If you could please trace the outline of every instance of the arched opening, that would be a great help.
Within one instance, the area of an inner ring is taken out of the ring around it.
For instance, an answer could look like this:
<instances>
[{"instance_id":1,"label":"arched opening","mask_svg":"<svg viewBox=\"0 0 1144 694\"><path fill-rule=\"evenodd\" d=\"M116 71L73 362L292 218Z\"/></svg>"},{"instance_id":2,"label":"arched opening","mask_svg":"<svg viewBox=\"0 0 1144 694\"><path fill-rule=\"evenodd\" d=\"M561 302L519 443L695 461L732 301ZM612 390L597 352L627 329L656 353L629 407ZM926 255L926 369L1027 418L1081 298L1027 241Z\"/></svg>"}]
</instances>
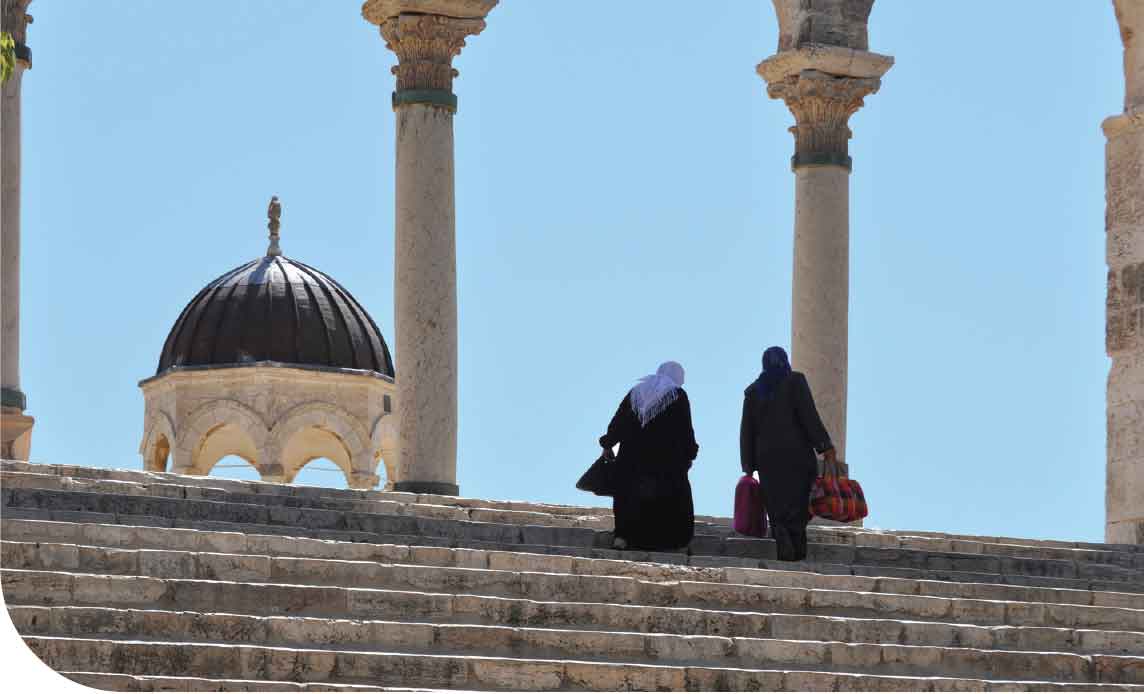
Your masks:
<instances>
[{"instance_id":1,"label":"arched opening","mask_svg":"<svg viewBox=\"0 0 1144 694\"><path fill-rule=\"evenodd\" d=\"M210 469L208 474L215 477L247 481L261 481L261 475L252 463L237 455L227 455L218 460Z\"/></svg>"},{"instance_id":2,"label":"arched opening","mask_svg":"<svg viewBox=\"0 0 1144 694\"><path fill-rule=\"evenodd\" d=\"M228 458L236 458L245 463L253 470L258 461L258 448L249 434L242 428L233 424L225 423L216 426L207 433L200 442L193 458L193 474L205 475L211 474L219 463ZM227 467L219 470L228 470L241 469ZM227 465L238 465L232 461ZM255 471L256 479L260 479Z\"/></svg>"},{"instance_id":3,"label":"arched opening","mask_svg":"<svg viewBox=\"0 0 1144 694\"><path fill-rule=\"evenodd\" d=\"M348 476L352 468L352 457L346 445L337 434L319 426L308 426L297 430L287 439L282 451L282 459L287 481L299 484L345 488L348 484ZM298 478L304 468L308 468L303 478Z\"/></svg>"},{"instance_id":4,"label":"arched opening","mask_svg":"<svg viewBox=\"0 0 1144 694\"><path fill-rule=\"evenodd\" d=\"M154 446L145 462L144 469L150 472L165 472L168 470L171 448L170 442L165 434L159 434Z\"/></svg>"},{"instance_id":5,"label":"arched opening","mask_svg":"<svg viewBox=\"0 0 1144 694\"><path fill-rule=\"evenodd\" d=\"M348 481L345 472L333 461L325 457L317 457L306 462L296 473L293 480L294 484L310 486L335 488L344 489L348 487Z\"/></svg>"}]
</instances>

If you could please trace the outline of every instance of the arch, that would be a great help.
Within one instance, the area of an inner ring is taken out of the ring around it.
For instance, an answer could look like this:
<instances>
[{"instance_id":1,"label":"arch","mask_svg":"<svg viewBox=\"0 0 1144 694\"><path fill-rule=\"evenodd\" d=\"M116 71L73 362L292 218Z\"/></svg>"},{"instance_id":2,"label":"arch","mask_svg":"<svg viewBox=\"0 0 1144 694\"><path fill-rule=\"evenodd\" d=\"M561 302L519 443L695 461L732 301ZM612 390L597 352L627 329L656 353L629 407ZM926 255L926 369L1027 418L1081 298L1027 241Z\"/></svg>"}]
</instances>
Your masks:
<instances>
[{"instance_id":1,"label":"arch","mask_svg":"<svg viewBox=\"0 0 1144 694\"><path fill-rule=\"evenodd\" d=\"M315 426L297 428L285 441L279 455L284 474L284 481L293 482L301 470L312 461L320 459L327 459L341 470L348 484L353 471L352 454L340 436L328 430Z\"/></svg>"},{"instance_id":2,"label":"arch","mask_svg":"<svg viewBox=\"0 0 1144 694\"><path fill-rule=\"evenodd\" d=\"M247 481L266 481L266 475L242 456L228 454L219 458L212 463L206 473L213 477Z\"/></svg>"},{"instance_id":3,"label":"arch","mask_svg":"<svg viewBox=\"0 0 1144 694\"><path fill-rule=\"evenodd\" d=\"M139 452L143 459L143 466L145 471L154 472L166 472L168 468L168 458L172 454L176 439L173 423L168 415L163 412L158 412L150 417L146 427L144 436L140 443Z\"/></svg>"},{"instance_id":4,"label":"arch","mask_svg":"<svg viewBox=\"0 0 1144 694\"><path fill-rule=\"evenodd\" d=\"M214 400L197 407L186 420L186 425L181 428L176 439L176 459L179 463L175 471L195 475L206 475L217 461L227 455L237 455L258 468L265 458L264 452L269 433L264 421L254 410L234 400Z\"/></svg>"},{"instance_id":5,"label":"arch","mask_svg":"<svg viewBox=\"0 0 1144 694\"><path fill-rule=\"evenodd\" d=\"M311 458L299 468L293 471L291 478L287 481L294 484L323 487L336 487L341 482L348 487L351 479L346 475L346 468L327 456L319 456Z\"/></svg>"},{"instance_id":6,"label":"arch","mask_svg":"<svg viewBox=\"0 0 1144 694\"><path fill-rule=\"evenodd\" d=\"M345 410L329 403L314 401L295 406L276 422L270 433L266 448L271 459L281 464L285 480L291 480L304 465L315 458L327 457L342 469L350 486L357 488L367 484L367 477L373 475L374 460L371 455L370 437L361 423Z\"/></svg>"}]
</instances>

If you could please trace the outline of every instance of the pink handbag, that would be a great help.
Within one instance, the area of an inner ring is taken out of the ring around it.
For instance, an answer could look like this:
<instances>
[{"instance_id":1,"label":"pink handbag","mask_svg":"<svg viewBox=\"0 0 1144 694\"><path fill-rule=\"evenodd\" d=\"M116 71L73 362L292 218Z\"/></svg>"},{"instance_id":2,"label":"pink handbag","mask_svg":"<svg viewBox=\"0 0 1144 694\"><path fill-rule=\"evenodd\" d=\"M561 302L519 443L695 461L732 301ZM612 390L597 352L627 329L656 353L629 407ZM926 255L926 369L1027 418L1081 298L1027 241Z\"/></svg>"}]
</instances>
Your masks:
<instances>
[{"instance_id":1,"label":"pink handbag","mask_svg":"<svg viewBox=\"0 0 1144 694\"><path fill-rule=\"evenodd\" d=\"M768 530L768 521L763 500L760 483L751 475L743 475L736 485L733 524L734 531L741 534L756 537L765 537Z\"/></svg>"}]
</instances>

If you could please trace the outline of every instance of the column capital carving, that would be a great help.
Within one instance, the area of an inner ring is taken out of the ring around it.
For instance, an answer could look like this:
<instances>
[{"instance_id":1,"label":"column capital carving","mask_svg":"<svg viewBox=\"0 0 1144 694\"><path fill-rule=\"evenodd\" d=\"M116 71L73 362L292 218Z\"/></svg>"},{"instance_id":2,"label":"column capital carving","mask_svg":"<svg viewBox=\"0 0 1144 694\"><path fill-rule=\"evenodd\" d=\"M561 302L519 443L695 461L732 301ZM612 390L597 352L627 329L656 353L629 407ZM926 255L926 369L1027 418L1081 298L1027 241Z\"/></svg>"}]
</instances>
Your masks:
<instances>
[{"instance_id":1,"label":"column capital carving","mask_svg":"<svg viewBox=\"0 0 1144 694\"><path fill-rule=\"evenodd\" d=\"M838 165L850 169L851 160L848 154L848 141L852 133L848 126L848 118L863 105L865 96L877 92L880 86L880 79L875 77L841 77L811 69L784 76L768 84L768 95L772 98L782 99L795 117L796 125L790 128L796 142L795 154L792 158L792 168L807 165Z\"/></svg>"},{"instance_id":2,"label":"column capital carving","mask_svg":"<svg viewBox=\"0 0 1144 694\"><path fill-rule=\"evenodd\" d=\"M479 34L486 26L484 18L499 0L368 0L362 7L363 18L378 26L388 48L397 55L399 62L391 71L397 78L397 90L394 96L395 107L403 103L424 103L455 108L455 99L452 95L452 83L458 72L452 65L452 59L460 53L468 36Z\"/></svg>"},{"instance_id":3,"label":"column capital carving","mask_svg":"<svg viewBox=\"0 0 1144 694\"><path fill-rule=\"evenodd\" d=\"M26 43L27 26L33 22L33 17L26 12L31 0L0 0L0 8L2 8L3 29L12 35L15 46L15 55L18 65L27 68L31 68L31 52Z\"/></svg>"}]
</instances>

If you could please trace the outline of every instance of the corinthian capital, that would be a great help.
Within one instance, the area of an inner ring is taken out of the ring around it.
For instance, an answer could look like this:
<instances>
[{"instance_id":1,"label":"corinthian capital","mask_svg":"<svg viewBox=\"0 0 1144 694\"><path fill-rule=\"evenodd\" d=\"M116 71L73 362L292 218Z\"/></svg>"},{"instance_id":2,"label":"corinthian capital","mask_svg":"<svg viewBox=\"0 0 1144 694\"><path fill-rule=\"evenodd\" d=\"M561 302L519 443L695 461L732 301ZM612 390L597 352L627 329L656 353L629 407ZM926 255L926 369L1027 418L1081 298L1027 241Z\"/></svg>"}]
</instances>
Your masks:
<instances>
[{"instance_id":1,"label":"corinthian capital","mask_svg":"<svg viewBox=\"0 0 1144 694\"><path fill-rule=\"evenodd\" d=\"M401 15L381 23L380 30L388 48L398 55L399 62L391 71L397 76L397 90L436 90L451 91L453 79L459 72L452 67L452 59L460 53L465 44L465 37L479 33L486 27L483 19L459 19L434 15Z\"/></svg>"},{"instance_id":2,"label":"corinthian capital","mask_svg":"<svg viewBox=\"0 0 1144 694\"><path fill-rule=\"evenodd\" d=\"M805 70L789 75L768 84L768 96L783 99L794 116L797 123L790 129L797 144L791 166L833 164L850 168L851 162L848 152L848 141L851 135L847 119L863 105L864 97L877 91L880 86L880 78L841 77L814 70Z\"/></svg>"},{"instance_id":3,"label":"corinthian capital","mask_svg":"<svg viewBox=\"0 0 1144 694\"><path fill-rule=\"evenodd\" d=\"M453 79L459 73L452 66L452 59L460 53L468 36L479 34L485 27L484 17L497 4L497 0L367 0L362 7L363 18L378 26L387 46L398 56L399 62L391 71L397 76L397 92L418 91L451 92Z\"/></svg>"},{"instance_id":4,"label":"corinthian capital","mask_svg":"<svg viewBox=\"0 0 1144 694\"><path fill-rule=\"evenodd\" d=\"M31 61L31 54L26 44L26 35L27 25L32 23L32 17L26 12L31 0L0 0L0 12L3 30L10 33L15 43L15 52L17 61L25 67L30 67Z\"/></svg>"}]
</instances>

